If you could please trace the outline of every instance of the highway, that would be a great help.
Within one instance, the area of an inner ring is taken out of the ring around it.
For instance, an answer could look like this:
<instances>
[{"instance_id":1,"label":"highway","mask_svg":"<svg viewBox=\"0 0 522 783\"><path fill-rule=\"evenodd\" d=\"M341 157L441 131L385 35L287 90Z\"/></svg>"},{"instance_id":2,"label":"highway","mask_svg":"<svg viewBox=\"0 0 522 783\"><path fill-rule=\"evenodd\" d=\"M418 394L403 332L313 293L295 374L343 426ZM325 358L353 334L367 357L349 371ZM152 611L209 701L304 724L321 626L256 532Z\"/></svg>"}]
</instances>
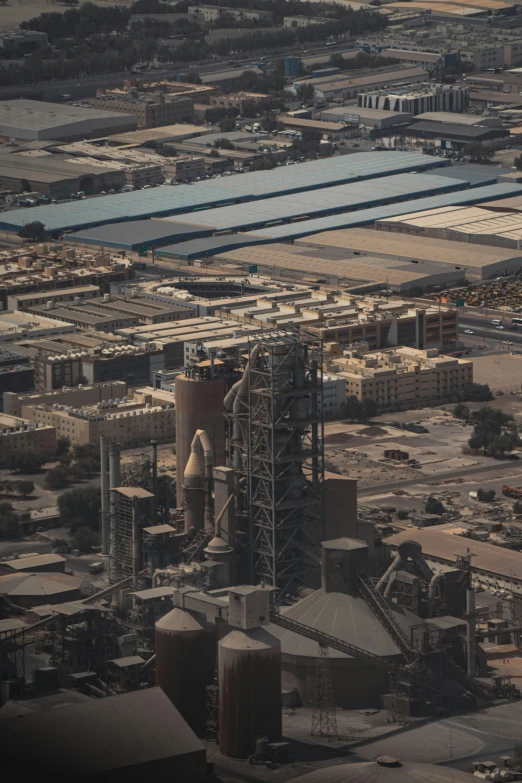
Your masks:
<instances>
[{"instance_id":1,"label":"highway","mask_svg":"<svg viewBox=\"0 0 522 783\"><path fill-rule=\"evenodd\" d=\"M280 59L286 56L315 56L325 53L325 63L332 53L349 51L347 42L326 47L323 43L303 50L300 46L284 50L263 51L259 53L252 53L247 57L230 55L222 59L174 63L167 69L153 69L140 74L134 74L129 71L91 77L83 77L60 81L47 82L0 88L0 100L18 97L29 97L37 93L44 101L58 101L65 93L75 100L95 95L97 89L121 86L123 80L132 78L142 82L164 78L176 78L177 74L190 71L197 72L201 75L244 67L252 62L261 61L261 57L268 63L273 59Z\"/></svg>"}]
</instances>

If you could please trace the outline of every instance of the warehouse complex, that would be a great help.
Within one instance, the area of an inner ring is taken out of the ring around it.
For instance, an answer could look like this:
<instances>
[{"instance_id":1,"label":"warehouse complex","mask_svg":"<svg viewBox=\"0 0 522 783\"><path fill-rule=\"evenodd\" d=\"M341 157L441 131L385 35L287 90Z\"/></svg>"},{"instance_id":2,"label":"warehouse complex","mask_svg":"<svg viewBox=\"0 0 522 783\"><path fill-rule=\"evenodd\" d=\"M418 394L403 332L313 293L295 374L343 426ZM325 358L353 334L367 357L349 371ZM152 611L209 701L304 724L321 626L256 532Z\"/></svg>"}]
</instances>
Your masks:
<instances>
[{"instance_id":1,"label":"warehouse complex","mask_svg":"<svg viewBox=\"0 0 522 783\"><path fill-rule=\"evenodd\" d=\"M24 141L53 139L72 140L98 137L108 133L114 133L134 130L137 126L137 117L131 112L124 114L98 109L88 109L59 104L52 104L24 99L2 101L0 105L0 137L3 141L20 140Z\"/></svg>"}]
</instances>

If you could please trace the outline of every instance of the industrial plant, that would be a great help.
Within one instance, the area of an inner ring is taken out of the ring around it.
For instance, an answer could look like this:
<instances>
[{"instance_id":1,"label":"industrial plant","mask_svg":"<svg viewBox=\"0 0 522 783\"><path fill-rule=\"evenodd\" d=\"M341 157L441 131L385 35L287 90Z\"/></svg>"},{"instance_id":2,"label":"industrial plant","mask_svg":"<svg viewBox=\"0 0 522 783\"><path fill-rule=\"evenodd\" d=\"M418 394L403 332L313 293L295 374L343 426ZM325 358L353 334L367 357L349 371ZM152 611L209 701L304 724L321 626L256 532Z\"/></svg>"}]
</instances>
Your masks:
<instances>
[{"instance_id":1,"label":"industrial plant","mask_svg":"<svg viewBox=\"0 0 522 783\"><path fill-rule=\"evenodd\" d=\"M427 561L413 531L392 546L379 525L357 510L354 481L325 471L322 340L314 333L288 327L248 333L248 348L234 356L199 345L175 378L175 451L168 471L159 472L156 439L128 462L121 459L122 442L115 430L101 435L101 559L108 573L108 585L85 596L78 581L64 574L13 571L0 577L1 729L10 753L24 759L24 769L73 776L80 762L84 775L93 779L136 780L147 770L162 770L183 781L209 781L226 770L233 781L237 763L249 763L261 771L287 766L297 774L294 742L300 738L288 716L300 716L300 730L312 748L346 740L337 718L342 710L383 711L392 727L516 700L521 693L508 676L490 677L483 643L500 635L519 640L520 626L515 622L485 623L476 606L470 555L460 555L453 567L434 569ZM320 754L306 780L372 780L379 770L383 780L417 780L415 769L387 757L365 764L321 770ZM426 767L426 780L465 780L468 774L451 770L454 777L438 777ZM84 730L97 725L86 754ZM19 619L30 610L33 622Z\"/></svg>"}]
</instances>

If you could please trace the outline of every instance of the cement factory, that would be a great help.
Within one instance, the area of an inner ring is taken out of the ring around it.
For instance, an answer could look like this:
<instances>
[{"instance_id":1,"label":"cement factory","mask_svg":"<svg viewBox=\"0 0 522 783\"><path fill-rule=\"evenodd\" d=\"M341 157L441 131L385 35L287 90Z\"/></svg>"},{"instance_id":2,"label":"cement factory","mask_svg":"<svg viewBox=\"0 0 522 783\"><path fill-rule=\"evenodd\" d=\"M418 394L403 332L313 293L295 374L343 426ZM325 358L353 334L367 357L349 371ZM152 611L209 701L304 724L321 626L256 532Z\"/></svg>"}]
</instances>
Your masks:
<instances>
[{"instance_id":1,"label":"cement factory","mask_svg":"<svg viewBox=\"0 0 522 783\"><path fill-rule=\"evenodd\" d=\"M289 328L249 334L249 348L236 359L206 350L202 342L175 380L176 418L175 485L158 472L158 447L155 441L134 461L121 463L119 442L100 437L102 557L108 561L109 586L85 598L65 599L45 593L50 606L29 626L16 617L24 611L13 597L1 596L0 644L1 692L0 725L6 748L30 770L109 780L138 780L146 770L166 772L181 781L242 780L240 763L250 763L261 775L289 764L300 777L283 717L303 713L309 745L342 741L338 710L385 711L394 726L518 700L520 692L508 677L489 677L482 641L502 635L519 639L520 625L483 623L477 613L470 569L471 555L459 557L455 568L433 571L413 535L392 552L377 525L358 513L353 481L325 471L322 342L313 334ZM423 767L384 757L366 763L309 769L302 781L418 780ZM425 780L468 780L468 773L425 765ZM48 664L29 671L32 656L46 655ZM54 699L49 710L37 705Z\"/></svg>"}]
</instances>

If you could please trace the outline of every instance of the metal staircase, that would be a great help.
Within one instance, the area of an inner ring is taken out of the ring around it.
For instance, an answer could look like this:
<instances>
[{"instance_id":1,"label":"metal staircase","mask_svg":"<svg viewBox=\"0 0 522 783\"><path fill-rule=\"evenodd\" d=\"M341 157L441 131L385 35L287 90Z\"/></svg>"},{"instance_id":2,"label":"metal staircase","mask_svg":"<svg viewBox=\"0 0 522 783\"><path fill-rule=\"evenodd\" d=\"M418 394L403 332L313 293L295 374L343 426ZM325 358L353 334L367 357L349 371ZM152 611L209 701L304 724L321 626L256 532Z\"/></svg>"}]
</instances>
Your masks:
<instances>
[{"instance_id":1,"label":"metal staircase","mask_svg":"<svg viewBox=\"0 0 522 783\"><path fill-rule=\"evenodd\" d=\"M184 561L185 564L189 564L193 560L198 557L203 549L210 540L212 536L210 532L204 529L196 530L194 537L183 551Z\"/></svg>"},{"instance_id":2,"label":"metal staircase","mask_svg":"<svg viewBox=\"0 0 522 783\"><path fill-rule=\"evenodd\" d=\"M496 698L498 695L495 689L491 686L478 680L464 671L447 656L442 654L441 658L443 670L453 679L457 681L467 689L472 694L484 700L490 700Z\"/></svg>"},{"instance_id":3,"label":"metal staircase","mask_svg":"<svg viewBox=\"0 0 522 783\"><path fill-rule=\"evenodd\" d=\"M372 581L367 575L359 574L359 589L362 596L374 614L400 649L406 660L411 661L413 656L410 642L406 634L394 616L393 612L388 605L385 598L375 589Z\"/></svg>"}]
</instances>

